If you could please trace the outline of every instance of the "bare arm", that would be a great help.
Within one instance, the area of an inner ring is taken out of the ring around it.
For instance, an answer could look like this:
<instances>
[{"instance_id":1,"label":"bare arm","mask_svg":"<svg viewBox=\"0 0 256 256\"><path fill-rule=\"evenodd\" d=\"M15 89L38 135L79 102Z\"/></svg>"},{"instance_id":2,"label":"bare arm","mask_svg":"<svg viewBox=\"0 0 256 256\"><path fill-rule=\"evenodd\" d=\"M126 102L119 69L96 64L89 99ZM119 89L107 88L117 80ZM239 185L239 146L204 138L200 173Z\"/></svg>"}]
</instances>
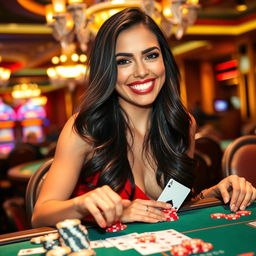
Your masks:
<instances>
[{"instance_id":1,"label":"bare arm","mask_svg":"<svg viewBox=\"0 0 256 256\"><path fill-rule=\"evenodd\" d=\"M243 210L253 202L256 198L256 189L251 183L247 181L242 177L235 175L231 175L221 180L221 181L216 185L206 189L201 192L199 197L202 198L213 197L222 198L225 204L229 202L231 211L237 211L238 209ZM187 154L191 157L193 157L195 149L195 141L194 136L195 138L196 124L195 119L191 116L192 121L190 131L191 140L190 147Z\"/></svg>"},{"instance_id":2,"label":"bare arm","mask_svg":"<svg viewBox=\"0 0 256 256\"><path fill-rule=\"evenodd\" d=\"M45 225L53 225L58 221L65 218L82 218L81 214L76 210L73 198L68 200L77 182L86 151L89 147L75 132L73 129L74 117L71 117L65 125L61 133L58 141L53 163L47 175L47 177L42 187L39 197L35 206L34 213L32 219L32 223L34 227Z\"/></svg>"},{"instance_id":3,"label":"bare arm","mask_svg":"<svg viewBox=\"0 0 256 256\"><path fill-rule=\"evenodd\" d=\"M73 126L75 117L73 116L68 121L64 127L59 138L53 162L39 195L32 218L32 224L34 227L55 225L59 221L69 218L81 218L89 214L91 214L99 225L104 228L111 225L116 221L120 219L123 212L123 208L128 206L131 202L128 200L122 200L120 196L107 185L97 188L89 192L75 198L69 199L76 185L80 175L80 171L85 157L92 151L92 147L82 140L80 136L74 131Z\"/></svg>"}]
</instances>

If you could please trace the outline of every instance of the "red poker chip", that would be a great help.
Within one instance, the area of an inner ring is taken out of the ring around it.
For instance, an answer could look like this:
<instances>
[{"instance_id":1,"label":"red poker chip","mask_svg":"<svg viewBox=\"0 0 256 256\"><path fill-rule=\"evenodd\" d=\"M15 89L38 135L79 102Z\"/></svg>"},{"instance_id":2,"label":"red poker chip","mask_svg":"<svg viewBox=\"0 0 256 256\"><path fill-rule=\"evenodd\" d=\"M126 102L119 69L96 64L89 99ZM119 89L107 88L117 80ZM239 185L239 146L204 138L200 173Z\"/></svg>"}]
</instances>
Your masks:
<instances>
[{"instance_id":1,"label":"red poker chip","mask_svg":"<svg viewBox=\"0 0 256 256\"><path fill-rule=\"evenodd\" d=\"M169 216L164 220L167 221L177 221L179 218L177 212L177 210L173 208L169 209L162 209L162 213L163 212Z\"/></svg>"},{"instance_id":2,"label":"red poker chip","mask_svg":"<svg viewBox=\"0 0 256 256\"><path fill-rule=\"evenodd\" d=\"M209 215L212 217L210 218L217 219L225 218L226 214L222 213L214 213Z\"/></svg>"},{"instance_id":3,"label":"red poker chip","mask_svg":"<svg viewBox=\"0 0 256 256\"><path fill-rule=\"evenodd\" d=\"M251 211L247 210L242 210L244 211L240 210L242 211L237 211L236 214L242 216L246 216L251 215Z\"/></svg>"},{"instance_id":4,"label":"red poker chip","mask_svg":"<svg viewBox=\"0 0 256 256\"><path fill-rule=\"evenodd\" d=\"M176 245L172 247L170 251L173 256L186 256L190 254L190 251L181 245Z\"/></svg>"},{"instance_id":5,"label":"red poker chip","mask_svg":"<svg viewBox=\"0 0 256 256\"><path fill-rule=\"evenodd\" d=\"M204 241L200 239L196 239L197 238L193 239L189 239L183 240L181 245L188 250L189 250L190 253L197 253L201 252L202 245L204 242Z\"/></svg>"},{"instance_id":6,"label":"red poker chip","mask_svg":"<svg viewBox=\"0 0 256 256\"><path fill-rule=\"evenodd\" d=\"M177 210L173 208L169 209L162 209L161 211L168 214L177 214Z\"/></svg>"},{"instance_id":7,"label":"red poker chip","mask_svg":"<svg viewBox=\"0 0 256 256\"><path fill-rule=\"evenodd\" d=\"M201 252L207 252L213 249L213 245L210 243L204 242L203 244L202 242L201 248Z\"/></svg>"},{"instance_id":8,"label":"red poker chip","mask_svg":"<svg viewBox=\"0 0 256 256\"><path fill-rule=\"evenodd\" d=\"M180 218L177 216L175 217L168 217L164 220L169 222L172 221L176 221Z\"/></svg>"},{"instance_id":9,"label":"red poker chip","mask_svg":"<svg viewBox=\"0 0 256 256\"><path fill-rule=\"evenodd\" d=\"M240 215L236 214L226 214L225 219L230 220L235 220L240 218Z\"/></svg>"},{"instance_id":10,"label":"red poker chip","mask_svg":"<svg viewBox=\"0 0 256 256\"><path fill-rule=\"evenodd\" d=\"M115 232L123 230L127 228L127 225L120 223L122 222L118 222L116 223L110 227L109 226L106 230L106 232Z\"/></svg>"}]
</instances>

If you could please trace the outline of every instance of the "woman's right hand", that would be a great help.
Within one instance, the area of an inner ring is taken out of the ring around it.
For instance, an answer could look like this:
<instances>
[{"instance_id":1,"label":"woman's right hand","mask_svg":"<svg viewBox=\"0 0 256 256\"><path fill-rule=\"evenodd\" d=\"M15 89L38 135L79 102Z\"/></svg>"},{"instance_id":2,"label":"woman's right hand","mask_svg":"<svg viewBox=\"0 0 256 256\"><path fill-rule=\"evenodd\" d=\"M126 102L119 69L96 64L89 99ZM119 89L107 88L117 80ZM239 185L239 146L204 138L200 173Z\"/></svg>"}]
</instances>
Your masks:
<instances>
[{"instance_id":1,"label":"woman's right hand","mask_svg":"<svg viewBox=\"0 0 256 256\"><path fill-rule=\"evenodd\" d=\"M103 186L95 189L81 196L74 198L74 203L77 211L81 213L83 217L89 213L94 217L94 218L98 225L103 228L110 226L120 219L123 213L124 207L127 207L132 203L128 200L124 200L115 192L107 185Z\"/></svg>"},{"instance_id":2,"label":"woman's right hand","mask_svg":"<svg viewBox=\"0 0 256 256\"><path fill-rule=\"evenodd\" d=\"M134 222L136 221L141 222L154 223L158 222L165 221L168 216L159 209L168 209L172 208L172 205L164 202L158 201L150 200L135 199L129 206L124 208L123 214L121 218L122 223L130 222Z\"/></svg>"}]
</instances>

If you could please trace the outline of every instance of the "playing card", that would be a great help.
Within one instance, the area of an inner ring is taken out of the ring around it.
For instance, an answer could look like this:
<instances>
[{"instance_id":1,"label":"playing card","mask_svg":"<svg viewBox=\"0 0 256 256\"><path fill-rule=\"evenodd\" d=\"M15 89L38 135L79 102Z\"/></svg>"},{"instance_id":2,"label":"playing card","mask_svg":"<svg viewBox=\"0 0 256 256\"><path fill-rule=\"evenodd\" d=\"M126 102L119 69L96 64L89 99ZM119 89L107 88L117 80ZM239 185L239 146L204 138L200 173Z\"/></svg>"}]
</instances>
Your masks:
<instances>
[{"instance_id":1,"label":"playing card","mask_svg":"<svg viewBox=\"0 0 256 256\"><path fill-rule=\"evenodd\" d=\"M90 244L91 248L94 248L92 249L97 248L105 247L102 240L97 240L93 241L90 241Z\"/></svg>"},{"instance_id":2,"label":"playing card","mask_svg":"<svg viewBox=\"0 0 256 256\"><path fill-rule=\"evenodd\" d=\"M151 243L141 243L135 242L135 244L133 244L133 248L143 255L147 255L155 253L158 253L170 250L170 248L174 245L180 244L184 240L189 239L191 238L173 229L168 229L170 230L165 230L153 232L148 232L140 234L138 235L141 236L145 236L152 235L156 237L156 241Z\"/></svg>"},{"instance_id":3,"label":"playing card","mask_svg":"<svg viewBox=\"0 0 256 256\"><path fill-rule=\"evenodd\" d=\"M136 238L138 234L139 233L131 233L131 234L114 237L108 238L105 240L109 242L112 244L117 248L120 250L126 250L131 249L133 248L133 244L136 242Z\"/></svg>"},{"instance_id":4,"label":"playing card","mask_svg":"<svg viewBox=\"0 0 256 256\"><path fill-rule=\"evenodd\" d=\"M190 191L190 188L189 188L178 182L173 179L170 179L158 199L158 201L168 202L172 204L174 208L178 210L186 198Z\"/></svg>"},{"instance_id":5,"label":"playing card","mask_svg":"<svg viewBox=\"0 0 256 256\"><path fill-rule=\"evenodd\" d=\"M135 243L133 244L133 248L141 254L143 255L147 255L157 253L166 251L170 249L170 247L162 244L161 242L157 241L153 243Z\"/></svg>"},{"instance_id":6,"label":"playing card","mask_svg":"<svg viewBox=\"0 0 256 256\"><path fill-rule=\"evenodd\" d=\"M105 248L110 248L115 246L111 243L105 240L102 240L102 242Z\"/></svg>"},{"instance_id":7,"label":"playing card","mask_svg":"<svg viewBox=\"0 0 256 256\"><path fill-rule=\"evenodd\" d=\"M33 248L23 249L19 250L18 255L19 256L26 255L30 255L44 253L47 251L42 247L36 247L38 248Z\"/></svg>"},{"instance_id":8,"label":"playing card","mask_svg":"<svg viewBox=\"0 0 256 256\"><path fill-rule=\"evenodd\" d=\"M256 228L256 221L252 222L251 222L246 225L248 225L252 227Z\"/></svg>"},{"instance_id":9,"label":"playing card","mask_svg":"<svg viewBox=\"0 0 256 256\"><path fill-rule=\"evenodd\" d=\"M160 243L169 247L169 248L174 245L181 244L182 241L185 240L189 239L191 238L173 229L169 229L167 230L158 231L154 232L150 232L156 236L156 240L160 242Z\"/></svg>"}]
</instances>

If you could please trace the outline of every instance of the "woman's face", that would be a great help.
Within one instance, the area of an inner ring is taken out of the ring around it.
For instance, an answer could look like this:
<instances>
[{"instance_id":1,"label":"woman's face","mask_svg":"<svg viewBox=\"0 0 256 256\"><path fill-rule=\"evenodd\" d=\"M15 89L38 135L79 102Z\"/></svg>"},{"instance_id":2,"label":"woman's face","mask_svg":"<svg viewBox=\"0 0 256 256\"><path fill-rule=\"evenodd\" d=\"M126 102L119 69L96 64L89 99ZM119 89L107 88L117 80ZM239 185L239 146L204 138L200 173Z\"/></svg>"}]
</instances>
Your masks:
<instances>
[{"instance_id":1,"label":"woman's face","mask_svg":"<svg viewBox=\"0 0 256 256\"><path fill-rule=\"evenodd\" d=\"M154 101L155 100L165 81L165 68L161 51L157 38L144 24L139 24L121 32L117 39L115 56L116 54L117 74L116 90L119 95L119 102L123 107L130 104L143 107L151 106Z\"/></svg>"}]
</instances>

